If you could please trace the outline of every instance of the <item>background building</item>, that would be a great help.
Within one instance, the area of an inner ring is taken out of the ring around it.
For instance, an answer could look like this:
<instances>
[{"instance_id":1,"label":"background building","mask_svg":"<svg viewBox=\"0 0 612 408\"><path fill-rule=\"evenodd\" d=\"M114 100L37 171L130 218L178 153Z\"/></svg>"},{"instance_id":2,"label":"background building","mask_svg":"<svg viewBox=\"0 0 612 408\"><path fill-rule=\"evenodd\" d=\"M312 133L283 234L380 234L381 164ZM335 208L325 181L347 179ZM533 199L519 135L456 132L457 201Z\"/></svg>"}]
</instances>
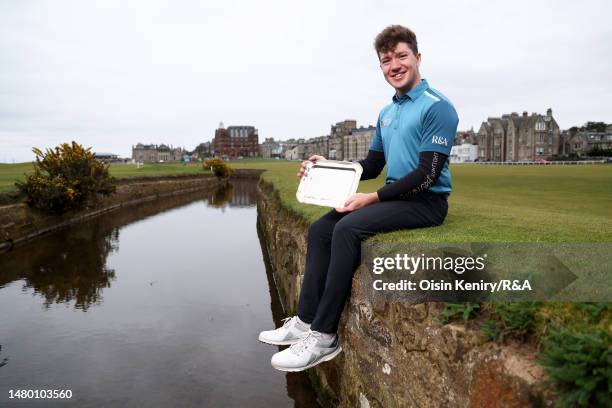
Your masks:
<instances>
[{"instance_id":1,"label":"background building","mask_svg":"<svg viewBox=\"0 0 612 408\"><path fill-rule=\"evenodd\" d=\"M457 131L456 136L454 141L454 145L461 145L465 143L472 144L477 144L477 135L472 128L471 130L463 131Z\"/></svg>"},{"instance_id":2,"label":"background building","mask_svg":"<svg viewBox=\"0 0 612 408\"><path fill-rule=\"evenodd\" d=\"M545 116L534 112L530 115L525 111L521 116L517 113L505 114L500 118L494 117L489 117L486 122L483 122L477 134L477 143L479 147L479 161L534 161L540 159L547 159L554 155L558 155L562 144L559 127L552 115L552 109L548 108Z\"/></svg>"},{"instance_id":3,"label":"background building","mask_svg":"<svg viewBox=\"0 0 612 408\"><path fill-rule=\"evenodd\" d=\"M344 154L342 160L351 161L356 161L364 159L367 156L372 140L376 133L376 126L362 127L358 128L354 128L350 130L349 134L343 137L343 152Z\"/></svg>"},{"instance_id":4,"label":"background building","mask_svg":"<svg viewBox=\"0 0 612 408\"><path fill-rule=\"evenodd\" d=\"M259 155L259 151L258 132L256 128L252 126L229 126L226 130L223 126L223 123L220 123L219 128L215 131L215 135L213 141L213 152L215 156L231 158L246 157L255 157Z\"/></svg>"},{"instance_id":5,"label":"background building","mask_svg":"<svg viewBox=\"0 0 612 408\"><path fill-rule=\"evenodd\" d=\"M192 153L193 158L198 159L204 159L209 158L213 156L213 143L209 141L201 143L194 149L193 155Z\"/></svg>"},{"instance_id":6,"label":"background building","mask_svg":"<svg viewBox=\"0 0 612 408\"><path fill-rule=\"evenodd\" d=\"M478 146L470 143L464 143L460 145L456 145L452 146L450 154L450 163L462 163L473 162L478 159Z\"/></svg>"},{"instance_id":7,"label":"background building","mask_svg":"<svg viewBox=\"0 0 612 408\"><path fill-rule=\"evenodd\" d=\"M150 162L158 162L177 161L181 160L185 151L181 148L174 148L165 144L157 145L152 144L146 145L139 143L132 147L132 158L134 161L143 163Z\"/></svg>"},{"instance_id":8,"label":"background building","mask_svg":"<svg viewBox=\"0 0 612 408\"><path fill-rule=\"evenodd\" d=\"M572 154L580 157L589 155L598 156L603 152L612 150L612 126L601 122L589 122L584 126L579 128L575 127L563 132L562 137L565 143L563 153L568 154Z\"/></svg>"}]
</instances>

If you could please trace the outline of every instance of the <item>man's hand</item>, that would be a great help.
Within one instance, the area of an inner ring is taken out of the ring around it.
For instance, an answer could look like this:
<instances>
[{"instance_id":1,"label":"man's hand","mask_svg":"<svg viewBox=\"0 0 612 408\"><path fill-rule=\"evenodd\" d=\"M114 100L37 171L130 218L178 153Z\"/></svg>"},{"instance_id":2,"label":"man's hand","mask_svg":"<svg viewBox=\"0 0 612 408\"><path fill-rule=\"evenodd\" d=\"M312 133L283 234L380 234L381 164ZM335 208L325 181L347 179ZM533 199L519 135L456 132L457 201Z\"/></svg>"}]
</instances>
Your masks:
<instances>
[{"instance_id":1,"label":"man's hand","mask_svg":"<svg viewBox=\"0 0 612 408\"><path fill-rule=\"evenodd\" d=\"M304 174L306 167L306 166L309 162L313 162L313 163L320 160L326 160L325 157L318 155L312 155L307 161L303 161L297 174L297 175L300 179Z\"/></svg>"},{"instance_id":2,"label":"man's hand","mask_svg":"<svg viewBox=\"0 0 612 408\"><path fill-rule=\"evenodd\" d=\"M345 203L344 207L340 208L336 208L336 212L350 212L367 206L380 201L378 196L376 192L372 193L358 193L350 197Z\"/></svg>"}]
</instances>

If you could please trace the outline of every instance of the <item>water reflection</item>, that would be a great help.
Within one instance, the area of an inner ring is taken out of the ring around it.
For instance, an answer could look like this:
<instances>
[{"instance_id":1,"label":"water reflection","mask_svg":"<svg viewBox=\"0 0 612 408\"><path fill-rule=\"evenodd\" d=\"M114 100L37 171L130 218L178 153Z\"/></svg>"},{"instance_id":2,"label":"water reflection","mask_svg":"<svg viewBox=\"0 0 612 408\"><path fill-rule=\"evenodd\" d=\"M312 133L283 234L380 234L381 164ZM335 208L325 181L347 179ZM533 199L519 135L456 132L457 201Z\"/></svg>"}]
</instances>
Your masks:
<instances>
[{"instance_id":1,"label":"water reflection","mask_svg":"<svg viewBox=\"0 0 612 408\"><path fill-rule=\"evenodd\" d=\"M250 207L256 205L256 183L239 181L234 183L227 183L210 192L197 192L165 197L131 206L112 212L18 247L13 250L0 255L0 288L16 280L23 280L23 291L32 290L44 298L44 307L48 308L51 304L68 303L74 302L74 308L85 311L102 300L102 290L110 287L112 281L116 279L116 272L106 266L108 256L119 249L120 228L161 213L187 205L195 201L202 200L210 207L216 208L233 207Z\"/></svg>"},{"instance_id":2,"label":"water reflection","mask_svg":"<svg viewBox=\"0 0 612 408\"><path fill-rule=\"evenodd\" d=\"M43 388L72 389L75 396L72 401L62 401L62 406L92 407L103 406L184 406L317 407L318 403L305 373L281 373L270 367L270 357L278 348L257 342L258 331L279 324L284 315L271 274L262 261L262 252L256 231L256 185L253 181L232 183L213 191L192 193L162 198L115 211L0 254L0 406L7 402L8 389Z\"/></svg>"},{"instance_id":3,"label":"water reflection","mask_svg":"<svg viewBox=\"0 0 612 408\"><path fill-rule=\"evenodd\" d=\"M286 372L286 383L287 395L295 401L295 408L306 408L319 407L320 405L312 388L308 376L306 372ZM287 313L284 309L280 296L275 283L270 260L264 241L264 235L261 229L261 223L260 219L261 215L258 210L256 226L262 253L268 284L268 289L270 296L270 307L275 326L279 328L283 324L282 319L286 317ZM279 347L277 351L286 347Z\"/></svg>"},{"instance_id":4,"label":"water reflection","mask_svg":"<svg viewBox=\"0 0 612 408\"><path fill-rule=\"evenodd\" d=\"M228 183L220 186L208 196L208 205L215 208L223 208L227 206L232 207L252 207L256 205L256 182L236 182L232 183Z\"/></svg>"},{"instance_id":5,"label":"water reflection","mask_svg":"<svg viewBox=\"0 0 612 408\"><path fill-rule=\"evenodd\" d=\"M109 234L100 233L101 225L95 223L85 228L79 228L73 231L64 231L52 239L45 240L44 244L39 243L5 254L0 259L0 287L13 280L24 279L23 289L32 288L34 292L43 295L45 308L51 304L75 301L75 308L85 310L100 301L102 289L110 287L111 281L115 279L115 271L106 267L106 260L109 254L118 248L118 230L114 230Z\"/></svg>"}]
</instances>

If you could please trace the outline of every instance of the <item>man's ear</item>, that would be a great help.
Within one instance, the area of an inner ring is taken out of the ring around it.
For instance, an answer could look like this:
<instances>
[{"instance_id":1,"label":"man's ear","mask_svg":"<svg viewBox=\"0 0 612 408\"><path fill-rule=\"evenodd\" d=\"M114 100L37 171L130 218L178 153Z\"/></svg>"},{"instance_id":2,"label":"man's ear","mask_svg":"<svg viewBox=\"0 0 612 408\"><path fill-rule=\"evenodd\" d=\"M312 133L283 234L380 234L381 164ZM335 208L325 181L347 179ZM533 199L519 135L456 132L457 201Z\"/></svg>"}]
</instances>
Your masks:
<instances>
[{"instance_id":1,"label":"man's ear","mask_svg":"<svg viewBox=\"0 0 612 408\"><path fill-rule=\"evenodd\" d=\"M416 58L415 56L417 63L417 67L420 66L421 60L421 53L417 53Z\"/></svg>"}]
</instances>

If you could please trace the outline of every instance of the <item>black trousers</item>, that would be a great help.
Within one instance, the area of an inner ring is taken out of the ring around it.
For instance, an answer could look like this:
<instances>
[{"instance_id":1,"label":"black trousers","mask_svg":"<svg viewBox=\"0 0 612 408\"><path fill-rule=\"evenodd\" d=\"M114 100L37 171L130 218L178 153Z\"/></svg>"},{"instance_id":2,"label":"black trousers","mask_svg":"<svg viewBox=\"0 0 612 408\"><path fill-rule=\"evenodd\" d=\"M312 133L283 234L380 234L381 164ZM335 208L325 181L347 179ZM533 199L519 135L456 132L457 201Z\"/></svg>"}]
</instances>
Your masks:
<instances>
[{"instance_id":1,"label":"black trousers","mask_svg":"<svg viewBox=\"0 0 612 408\"><path fill-rule=\"evenodd\" d=\"M354 272L361 261L361 242L375 234L402 229L410 229L440 225L444 220L448 211L447 196L426 192L409 198L391 201L379 202L349 213L342 213L332 210L310 226L309 231L305 274L301 289L298 307L298 315L301 320L311 324L311 330L327 333L336 333L344 305L349 296Z\"/></svg>"}]
</instances>

